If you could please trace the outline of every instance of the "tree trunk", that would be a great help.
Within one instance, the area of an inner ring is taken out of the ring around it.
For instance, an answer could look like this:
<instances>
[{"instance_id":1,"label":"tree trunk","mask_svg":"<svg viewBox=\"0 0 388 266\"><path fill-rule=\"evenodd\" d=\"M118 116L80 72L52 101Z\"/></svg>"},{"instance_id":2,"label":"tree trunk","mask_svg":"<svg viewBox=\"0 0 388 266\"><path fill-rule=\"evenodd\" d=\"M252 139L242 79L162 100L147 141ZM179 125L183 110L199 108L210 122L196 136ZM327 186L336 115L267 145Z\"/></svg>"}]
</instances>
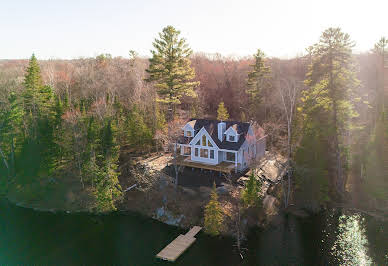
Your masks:
<instances>
[{"instance_id":1,"label":"tree trunk","mask_svg":"<svg viewBox=\"0 0 388 266\"><path fill-rule=\"evenodd\" d=\"M334 183L336 191L341 198L342 198L344 190L344 186L342 174L341 151L340 153L339 141L338 134L339 136L338 121L338 109L337 102L336 98L337 96L334 90L333 64L333 60L332 55L330 50L329 61L329 89L333 104L333 123L334 127L333 142L333 150L329 151L335 155L335 159L330 162L334 165L336 165L335 169L334 178Z\"/></svg>"},{"instance_id":2,"label":"tree trunk","mask_svg":"<svg viewBox=\"0 0 388 266\"><path fill-rule=\"evenodd\" d=\"M14 139L12 136L11 145L11 176L14 177L15 177L16 173L15 165L15 161L14 146Z\"/></svg>"},{"instance_id":3,"label":"tree trunk","mask_svg":"<svg viewBox=\"0 0 388 266\"><path fill-rule=\"evenodd\" d=\"M177 150L176 152L177 147L176 142L174 146L174 151L173 156L174 154L174 162L175 178L175 188L177 191L178 183L178 179L179 171L177 163Z\"/></svg>"},{"instance_id":4,"label":"tree trunk","mask_svg":"<svg viewBox=\"0 0 388 266\"><path fill-rule=\"evenodd\" d=\"M3 159L4 165L5 165L7 169L8 179L10 178L10 170L9 165L5 156L0 146L0 155Z\"/></svg>"}]
</instances>

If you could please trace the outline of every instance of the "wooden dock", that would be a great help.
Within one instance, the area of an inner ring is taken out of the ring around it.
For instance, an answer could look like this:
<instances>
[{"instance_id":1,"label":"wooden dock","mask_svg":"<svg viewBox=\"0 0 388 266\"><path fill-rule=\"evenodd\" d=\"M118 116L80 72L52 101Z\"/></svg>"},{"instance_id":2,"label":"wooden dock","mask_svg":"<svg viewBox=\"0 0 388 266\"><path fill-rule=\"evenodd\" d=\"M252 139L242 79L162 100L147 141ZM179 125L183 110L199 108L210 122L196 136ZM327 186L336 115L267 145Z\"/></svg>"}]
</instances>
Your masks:
<instances>
[{"instance_id":1,"label":"wooden dock","mask_svg":"<svg viewBox=\"0 0 388 266\"><path fill-rule=\"evenodd\" d=\"M184 235L180 235L175 239L161 251L155 257L165 260L173 262L188 248L195 242L196 238L193 237L202 229L202 228L198 226L194 226L191 230Z\"/></svg>"}]
</instances>

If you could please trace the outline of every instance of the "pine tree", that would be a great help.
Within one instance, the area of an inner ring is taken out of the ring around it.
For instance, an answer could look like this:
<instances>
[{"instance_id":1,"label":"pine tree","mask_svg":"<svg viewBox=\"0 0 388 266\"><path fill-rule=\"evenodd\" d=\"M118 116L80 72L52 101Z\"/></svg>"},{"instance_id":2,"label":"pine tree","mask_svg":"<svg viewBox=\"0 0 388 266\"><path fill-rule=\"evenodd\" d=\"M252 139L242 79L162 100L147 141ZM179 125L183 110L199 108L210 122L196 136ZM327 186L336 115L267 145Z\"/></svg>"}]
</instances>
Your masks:
<instances>
[{"instance_id":1,"label":"pine tree","mask_svg":"<svg viewBox=\"0 0 388 266\"><path fill-rule=\"evenodd\" d=\"M372 133L370 136L369 144L365 150L365 172L366 178L363 183L363 185L371 196L379 200L388 198L388 183L385 181L388 177L388 104L388 84L385 85L386 80L385 73L385 62L388 58L388 39L382 37L375 45L372 51L376 57L377 88L377 91L375 105L375 116Z\"/></svg>"},{"instance_id":2,"label":"pine tree","mask_svg":"<svg viewBox=\"0 0 388 266\"><path fill-rule=\"evenodd\" d=\"M55 118L55 106L53 90L50 86L44 85L42 80L40 67L34 53L29 61L29 65L26 72L24 83L24 91L22 95L26 124L25 132L33 139L37 139L39 133L43 134L43 137L47 137L49 133L52 133L51 124Z\"/></svg>"},{"instance_id":3,"label":"pine tree","mask_svg":"<svg viewBox=\"0 0 388 266\"><path fill-rule=\"evenodd\" d=\"M179 37L180 32L171 26L166 26L159 35L159 39L155 39L153 43L155 50L151 50L152 56L149 60L150 64L149 68L146 70L149 76L145 81L154 82L158 93L158 101L168 105L169 112L168 121L172 119L177 105L181 104L181 98L184 96L193 97L197 97L194 88L198 86L199 82L193 80L195 77L195 71L190 65L190 56L193 52L188 46L185 39Z\"/></svg>"},{"instance_id":4,"label":"pine tree","mask_svg":"<svg viewBox=\"0 0 388 266\"><path fill-rule=\"evenodd\" d=\"M373 53L378 57L377 60L381 62L377 62L378 67L377 68L377 72L379 73L378 77L377 100L376 108L377 110L377 117L378 119L382 119L385 113L386 116L388 113L387 109L386 111L386 106L385 102L388 101L388 93L384 94L384 81L385 83L384 73L385 61L388 60L388 39L387 39L383 37L374 45Z\"/></svg>"},{"instance_id":5,"label":"pine tree","mask_svg":"<svg viewBox=\"0 0 388 266\"><path fill-rule=\"evenodd\" d=\"M252 71L248 73L248 79L247 84L248 88L246 91L249 97L249 104L250 116L253 117L257 116L259 113L259 109L257 108L262 101L271 85L270 80L270 75L269 75L271 71L270 67L265 65L265 55L259 48L254 56L255 62L251 67L253 67Z\"/></svg>"},{"instance_id":6,"label":"pine tree","mask_svg":"<svg viewBox=\"0 0 388 266\"><path fill-rule=\"evenodd\" d=\"M213 188L211 192L210 199L209 203L207 204L205 208L204 221L204 227L206 232L214 236L219 234L222 225L223 217L222 210L220 205L218 201L218 197L215 184L214 182L213 187Z\"/></svg>"},{"instance_id":7,"label":"pine tree","mask_svg":"<svg viewBox=\"0 0 388 266\"><path fill-rule=\"evenodd\" d=\"M114 205L115 202L120 199L122 194L121 187L118 180L119 173L117 170L117 165L119 157L119 151L120 147L117 143L116 138L117 132L115 126L109 119L101 132L102 160L99 166L96 167L92 153L91 160L87 166L89 171L94 171L95 175L93 178L94 192L97 202L97 210L103 212L114 210L116 209Z\"/></svg>"},{"instance_id":8,"label":"pine tree","mask_svg":"<svg viewBox=\"0 0 388 266\"><path fill-rule=\"evenodd\" d=\"M249 179L244 190L242 195L242 199L245 205L248 206L257 206L259 202L259 198L258 194L260 190L260 186L257 180L256 180L255 176L253 172L252 171Z\"/></svg>"},{"instance_id":9,"label":"pine tree","mask_svg":"<svg viewBox=\"0 0 388 266\"><path fill-rule=\"evenodd\" d=\"M41 71L37 59L33 53L30 59L28 68L26 72L24 83L25 90L23 94L24 106L26 113L31 113L35 114L37 111L37 95L43 87L43 83L41 75Z\"/></svg>"},{"instance_id":10,"label":"pine tree","mask_svg":"<svg viewBox=\"0 0 388 266\"><path fill-rule=\"evenodd\" d=\"M8 99L8 104L6 108L0 110L0 162L3 161L7 169L8 176L14 176L15 166L15 150L19 149L20 145L23 141L23 134L21 130L23 122L23 111L20 105L20 101L16 94L12 92Z\"/></svg>"},{"instance_id":11,"label":"pine tree","mask_svg":"<svg viewBox=\"0 0 388 266\"><path fill-rule=\"evenodd\" d=\"M153 137L151 129L147 126L142 115L141 115L136 107L134 107L131 111L129 116L128 117L128 131L127 129L128 135L128 139L129 144L135 147L140 150L144 151L144 149L152 143L152 137Z\"/></svg>"},{"instance_id":12,"label":"pine tree","mask_svg":"<svg viewBox=\"0 0 388 266\"><path fill-rule=\"evenodd\" d=\"M359 84L355 72L352 55L352 48L354 45L348 34L344 33L338 28L330 28L324 31L319 42L313 46L312 53L313 61L305 82L309 89L305 91L302 99L305 123L304 135L319 133L319 139L326 143L329 167L329 174L332 188L336 191L338 196L343 195L345 183L345 171L349 159L347 153L348 147L345 140L346 133L349 132L351 119L358 115L354 110L353 99L353 91ZM322 157L320 160L324 161Z\"/></svg>"},{"instance_id":13,"label":"pine tree","mask_svg":"<svg viewBox=\"0 0 388 266\"><path fill-rule=\"evenodd\" d=\"M229 119L229 115L227 110L225 106L224 107L224 102L220 102L219 106L218 104L217 115L217 119L220 120L225 121Z\"/></svg>"}]
</instances>

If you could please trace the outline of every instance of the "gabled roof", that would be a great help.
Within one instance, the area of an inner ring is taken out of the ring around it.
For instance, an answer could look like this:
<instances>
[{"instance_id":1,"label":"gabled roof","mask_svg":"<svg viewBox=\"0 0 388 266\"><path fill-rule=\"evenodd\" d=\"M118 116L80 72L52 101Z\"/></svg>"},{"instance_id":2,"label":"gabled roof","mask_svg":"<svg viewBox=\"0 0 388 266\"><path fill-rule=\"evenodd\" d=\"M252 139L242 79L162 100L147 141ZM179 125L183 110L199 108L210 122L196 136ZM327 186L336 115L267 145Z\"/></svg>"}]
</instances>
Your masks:
<instances>
[{"instance_id":1,"label":"gabled roof","mask_svg":"<svg viewBox=\"0 0 388 266\"><path fill-rule=\"evenodd\" d=\"M235 150L239 150L239 149L245 141L247 136L250 125L251 124L246 122L230 121L223 121L226 125L226 131L229 127L233 127L240 136L237 142L230 142L225 139L221 142L218 138L218 123L222 121L217 120L201 119L197 119L193 118L187 122L193 127L195 131L195 136L203 126L220 149ZM185 144L189 142L188 138L184 137L179 140L180 143Z\"/></svg>"}]
</instances>

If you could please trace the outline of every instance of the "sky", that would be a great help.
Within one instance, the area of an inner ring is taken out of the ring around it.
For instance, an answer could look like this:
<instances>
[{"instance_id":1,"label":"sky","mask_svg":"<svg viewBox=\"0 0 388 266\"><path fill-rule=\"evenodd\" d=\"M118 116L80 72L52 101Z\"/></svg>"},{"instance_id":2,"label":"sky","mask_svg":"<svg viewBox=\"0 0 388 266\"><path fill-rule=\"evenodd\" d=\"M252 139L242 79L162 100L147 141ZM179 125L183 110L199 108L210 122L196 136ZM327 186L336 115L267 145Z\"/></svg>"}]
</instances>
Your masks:
<instances>
[{"instance_id":1,"label":"sky","mask_svg":"<svg viewBox=\"0 0 388 266\"><path fill-rule=\"evenodd\" d=\"M382 36L388 37L388 0L275 0L257 0L253 1L243 0L198 0L194 1L174 0L129 0L125 1L115 0L0 0L0 59L20 59L29 58L33 52L40 59L66 59L95 56L102 53L108 53L114 56L128 57L130 50L134 50L142 56L150 56L153 41L166 25L171 25L181 31L181 36L185 38L194 52L217 53L227 56L250 56L259 48L269 57L289 58L305 53L305 48L317 42L322 32L329 27L339 27L356 42L355 52L369 51Z\"/></svg>"}]
</instances>

